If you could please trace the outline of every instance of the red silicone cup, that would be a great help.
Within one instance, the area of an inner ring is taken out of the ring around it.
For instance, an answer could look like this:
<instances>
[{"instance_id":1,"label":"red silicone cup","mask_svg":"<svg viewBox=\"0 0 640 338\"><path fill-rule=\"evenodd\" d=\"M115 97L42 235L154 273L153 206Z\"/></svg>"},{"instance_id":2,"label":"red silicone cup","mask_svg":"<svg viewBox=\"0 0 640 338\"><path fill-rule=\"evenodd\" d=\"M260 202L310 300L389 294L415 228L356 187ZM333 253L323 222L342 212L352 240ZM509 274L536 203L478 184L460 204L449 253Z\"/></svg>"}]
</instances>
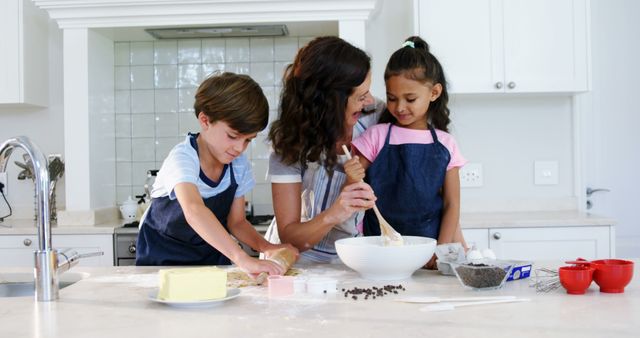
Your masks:
<instances>
[{"instance_id":1,"label":"red silicone cup","mask_svg":"<svg viewBox=\"0 0 640 338\"><path fill-rule=\"evenodd\" d=\"M576 294L574 295L584 294L590 285L593 279L594 268L586 266L565 266L559 268L559 279L562 285L566 290L568 294Z\"/></svg>"},{"instance_id":2,"label":"red silicone cup","mask_svg":"<svg viewBox=\"0 0 640 338\"><path fill-rule=\"evenodd\" d=\"M591 266L596 269L593 276L594 281L600 286L600 292L611 293L623 293L625 286L629 284L633 276L634 264L632 261L617 259L604 259L602 260L597 260L591 261L592 265Z\"/></svg>"}]
</instances>

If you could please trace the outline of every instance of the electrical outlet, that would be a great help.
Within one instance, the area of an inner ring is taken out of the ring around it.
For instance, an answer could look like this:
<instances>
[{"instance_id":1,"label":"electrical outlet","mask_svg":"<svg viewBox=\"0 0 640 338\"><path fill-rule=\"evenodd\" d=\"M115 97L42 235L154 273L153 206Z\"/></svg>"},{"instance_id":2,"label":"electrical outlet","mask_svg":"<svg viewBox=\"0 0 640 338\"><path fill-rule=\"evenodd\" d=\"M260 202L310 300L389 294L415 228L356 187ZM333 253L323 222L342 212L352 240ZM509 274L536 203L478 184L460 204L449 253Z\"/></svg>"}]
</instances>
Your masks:
<instances>
[{"instance_id":1,"label":"electrical outlet","mask_svg":"<svg viewBox=\"0 0 640 338\"><path fill-rule=\"evenodd\" d=\"M4 185L3 192L5 196L8 196L8 176L7 172L0 172L0 183L2 183Z\"/></svg>"},{"instance_id":2,"label":"electrical outlet","mask_svg":"<svg viewBox=\"0 0 640 338\"><path fill-rule=\"evenodd\" d=\"M481 163L468 163L459 171L460 181L460 187L479 187L483 186L483 172Z\"/></svg>"},{"instance_id":3,"label":"electrical outlet","mask_svg":"<svg viewBox=\"0 0 640 338\"><path fill-rule=\"evenodd\" d=\"M558 185L558 161L534 161L534 185Z\"/></svg>"}]
</instances>

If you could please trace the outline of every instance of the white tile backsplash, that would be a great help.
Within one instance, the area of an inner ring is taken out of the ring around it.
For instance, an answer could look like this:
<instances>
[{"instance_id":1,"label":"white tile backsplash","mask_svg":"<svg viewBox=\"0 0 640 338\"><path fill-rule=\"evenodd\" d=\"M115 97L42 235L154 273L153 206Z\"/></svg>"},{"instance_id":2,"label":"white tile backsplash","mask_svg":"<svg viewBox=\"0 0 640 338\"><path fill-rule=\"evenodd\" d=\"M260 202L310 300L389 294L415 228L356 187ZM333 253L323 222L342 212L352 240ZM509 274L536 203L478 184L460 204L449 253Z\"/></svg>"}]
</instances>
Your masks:
<instances>
[{"instance_id":1,"label":"white tile backsplash","mask_svg":"<svg viewBox=\"0 0 640 338\"><path fill-rule=\"evenodd\" d=\"M250 62L274 62L274 38L250 38Z\"/></svg>"},{"instance_id":2,"label":"white tile backsplash","mask_svg":"<svg viewBox=\"0 0 640 338\"><path fill-rule=\"evenodd\" d=\"M131 102L130 97L131 92L128 90L115 90L115 115L122 114L131 114Z\"/></svg>"},{"instance_id":3,"label":"white tile backsplash","mask_svg":"<svg viewBox=\"0 0 640 338\"><path fill-rule=\"evenodd\" d=\"M145 113L154 113L155 109L154 104L154 90L133 90L131 93L131 110L132 114Z\"/></svg>"},{"instance_id":4,"label":"white tile backsplash","mask_svg":"<svg viewBox=\"0 0 640 338\"><path fill-rule=\"evenodd\" d=\"M116 162L116 179L117 185L121 185L130 186L132 183L132 162Z\"/></svg>"},{"instance_id":5,"label":"white tile backsplash","mask_svg":"<svg viewBox=\"0 0 640 338\"><path fill-rule=\"evenodd\" d=\"M250 76L257 82L262 86L267 86L274 85L275 78L274 73L274 62L255 62L250 64L250 70L251 68Z\"/></svg>"},{"instance_id":6,"label":"white tile backsplash","mask_svg":"<svg viewBox=\"0 0 640 338\"><path fill-rule=\"evenodd\" d=\"M188 88L184 89L178 89L178 106L179 112L185 112L193 113L192 116L195 116L193 112L194 112L194 108L196 88Z\"/></svg>"},{"instance_id":7,"label":"white tile backsplash","mask_svg":"<svg viewBox=\"0 0 640 338\"><path fill-rule=\"evenodd\" d=\"M131 47L131 65L149 65L153 64L154 57L153 42L131 42L130 49Z\"/></svg>"},{"instance_id":8,"label":"white tile backsplash","mask_svg":"<svg viewBox=\"0 0 640 338\"><path fill-rule=\"evenodd\" d=\"M125 162L132 162L131 149L132 151L131 142L131 137L125 138L116 138L116 163Z\"/></svg>"},{"instance_id":9,"label":"white tile backsplash","mask_svg":"<svg viewBox=\"0 0 640 338\"><path fill-rule=\"evenodd\" d=\"M132 138L132 158L138 161L142 161L155 162L155 138L151 137L146 138Z\"/></svg>"},{"instance_id":10,"label":"white tile backsplash","mask_svg":"<svg viewBox=\"0 0 640 338\"><path fill-rule=\"evenodd\" d=\"M155 68L154 78L154 82L155 88L177 88L178 82L178 65L156 65Z\"/></svg>"},{"instance_id":11,"label":"white tile backsplash","mask_svg":"<svg viewBox=\"0 0 640 338\"><path fill-rule=\"evenodd\" d=\"M131 138L131 115L120 114L115 116L115 134L116 138Z\"/></svg>"},{"instance_id":12,"label":"white tile backsplash","mask_svg":"<svg viewBox=\"0 0 640 338\"><path fill-rule=\"evenodd\" d=\"M130 65L130 42L116 42L114 45L114 62L115 66L122 66L126 65L126 66Z\"/></svg>"},{"instance_id":13,"label":"white tile backsplash","mask_svg":"<svg viewBox=\"0 0 640 338\"><path fill-rule=\"evenodd\" d=\"M153 138L156 136L154 127L155 123L155 115L152 113L148 114L134 114L131 118L132 132L131 134L132 138Z\"/></svg>"},{"instance_id":14,"label":"white tile backsplash","mask_svg":"<svg viewBox=\"0 0 640 338\"><path fill-rule=\"evenodd\" d=\"M177 41L173 40L174 41L154 41L154 64L159 65L177 64L178 60L178 56Z\"/></svg>"},{"instance_id":15,"label":"white tile backsplash","mask_svg":"<svg viewBox=\"0 0 640 338\"><path fill-rule=\"evenodd\" d=\"M250 62L250 42L248 38L234 38L232 39L226 39L226 55L225 62L229 63Z\"/></svg>"},{"instance_id":16,"label":"white tile backsplash","mask_svg":"<svg viewBox=\"0 0 640 338\"><path fill-rule=\"evenodd\" d=\"M148 66L131 66L131 89L154 89L154 71L153 66L146 65Z\"/></svg>"},{"instance_id":17,"label":"white tile backsplash","mask_svg":"<svg viewBox=\"0 0 640 338\"><path fill-rule=\"evenodd\" d=\"M176 144L183 141L187 132L199 132L200 128L193 110L194 96L198 86L206 77L219 70L250 75L261 85L270 106L270 123L276 118L283 71L292 61L299 47L304 46L312 37L247 38L167 40L149 42L114 42L115 89L116 179L116 202L121 202L129 196L142 195L148 169L160 169L163 160ZM268 166L269 146L266 141L268 128L259 134L245 152L252 162L257 185L245 197L254 204L254 211L258 214L272 214L271 197L271 188L265 177Z\"/></svg>"},{"instance_id":18,"label":"white tile backsplash","mask_svg":"<svg viewBox=\"0 0 640 338\"><path fill-rule=\"evenodd\" d=\"M155 104L155 113L178 113L178 89L156 89L154 94Z\"/></svg>"},{"instance_id":19,"label":"white tile backsplash","mask_svg":"<svg viewBox=\"0 0 640 338\"><path fill-rule=\"evenodd\" d=\"M178 64L199 64L202 62L201 53L201 40L178 40Z\"/></svg>"},{"instance_id":20,"label":"white tile backsplash","mask_svg":"<svg viewBox=\"0 0 640 338\"><path fill-rule=\"evenodd\" d=\"M177 137L179 134L179 122L178 113L157 113L155 116L155 138L168 137Z\"/></svg>"},{"instance_id":21,"label":"white tile backsplash","mask_svg":"<svg viewBox=\"0 0 640 338\"><path fill-rule=\"evenodd\" d=\"M131 83L130 66L116 66L115 69L114 84L116 90L129 90Z\"/></svg>"},{"instance_id":22,"label":"white tile backsplash","mask_svg":"<svg viewBox=\"0 0 640 338\"><path fill-rule=\"evenodd\" d=\"M189 64L185 65L178 65L178 88L197 88L202 81L202 69L201 65L197 64Z\"/></svg>"},{"instance_id":23,"label":"white tile backsplash","mask_svg":"<svg viewBox=\"0 0 640 338\"><path fill-rule=\"evenodd\" d=\"M226 48L225 46L226 44L224 39L203 39L202 42L202 63L224 63L225 61Z\"/></svg>"}]
</instances>

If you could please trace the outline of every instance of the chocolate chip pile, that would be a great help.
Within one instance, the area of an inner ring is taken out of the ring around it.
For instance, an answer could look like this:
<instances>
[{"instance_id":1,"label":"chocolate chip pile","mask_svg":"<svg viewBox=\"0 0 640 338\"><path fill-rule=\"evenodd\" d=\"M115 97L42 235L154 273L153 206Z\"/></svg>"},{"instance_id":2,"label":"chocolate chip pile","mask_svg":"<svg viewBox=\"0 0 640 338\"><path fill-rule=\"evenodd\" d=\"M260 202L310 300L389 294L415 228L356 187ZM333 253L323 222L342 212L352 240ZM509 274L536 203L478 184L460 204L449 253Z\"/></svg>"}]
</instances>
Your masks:
<instances>
[{"instance_id":1,"label":"chocolate chip pile","mask_svg":"<svg viewBox=\"0 0 640 338\"><path fill-rule=\"evenodd\" d=\"M349 297L350 294L353 300L358 300L360 296L364 296L364 300L368 300L370 298L375 299L378 297L383 297L388 294L398 294L398 291L406 291L406 289L400 284L396 286L394 285L386 285L381 288L377 287L365 288L361 288L355 287L351 289L342 289L345 298Z\"/></svg>"},{"instance_id":2,"label":"chocolate chip pile","mask_svg":"<svg viewBox=\"0 0 640 338\"><path fill-rule=\"evenodd\" d=\"M500 285L505 277L506 273L502 268L496 266L492 266L484 264L469 264L465 265L457 266L456 270L463 283L468 286L478 288L496 287Z\"/></svg>"}]
</instances>

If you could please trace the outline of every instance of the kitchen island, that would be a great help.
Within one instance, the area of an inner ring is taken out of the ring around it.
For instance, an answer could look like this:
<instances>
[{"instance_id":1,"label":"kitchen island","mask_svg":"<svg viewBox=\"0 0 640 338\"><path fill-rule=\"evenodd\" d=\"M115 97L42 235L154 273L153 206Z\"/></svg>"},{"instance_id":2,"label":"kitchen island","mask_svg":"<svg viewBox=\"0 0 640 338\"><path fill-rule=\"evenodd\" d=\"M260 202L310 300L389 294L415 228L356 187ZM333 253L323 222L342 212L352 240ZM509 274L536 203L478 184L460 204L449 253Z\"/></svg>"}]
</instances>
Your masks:
<instances>
[{"instance_id":1,"label":"kitchen island","mask_svg":"<svg viewBox=\"0 0 640 338\"><path fill-rule=\"evenodd\" d=\"M503 337L575 336L584 337L635 337L640 326L640 281L636 259L635 277L622 294L600 293L594 282L585 295L567 295L562 288L548 293L537 293L530 285L534 277L508 282L503 289L488 291L465 290L454 277L441 275L436 271L419 270L408 280L396 282L374 282L361 279L355 272L342 265L324 265L296 266L304 277L326 276L338 279L338 293L316 294L301 293L279 298L269 298L267 288L258 286L242 287L240 296L210 308L178 308L150 301L149 294L157 290L157 267L75 267L72 272L85 274L86 278L60 290L60 300L48 303L35 302L32 297L0 298L0 337L266 337L391 337L395 335L406 337L428 336ZM531 298L530 302L482 305L440 312L426 312L419 310L427 305L396 302L394 298L419 295L443 297L512 296ZM344 296L342 289L381 287L388 284L402 284L406 291L376 299L364 300L362 296L357 300ZM563 262L541 262L533 265L534 270L541 267L554 268ZM22 268L2 268L1 273L31 272Z\"/></svg>"}]
</instances>

